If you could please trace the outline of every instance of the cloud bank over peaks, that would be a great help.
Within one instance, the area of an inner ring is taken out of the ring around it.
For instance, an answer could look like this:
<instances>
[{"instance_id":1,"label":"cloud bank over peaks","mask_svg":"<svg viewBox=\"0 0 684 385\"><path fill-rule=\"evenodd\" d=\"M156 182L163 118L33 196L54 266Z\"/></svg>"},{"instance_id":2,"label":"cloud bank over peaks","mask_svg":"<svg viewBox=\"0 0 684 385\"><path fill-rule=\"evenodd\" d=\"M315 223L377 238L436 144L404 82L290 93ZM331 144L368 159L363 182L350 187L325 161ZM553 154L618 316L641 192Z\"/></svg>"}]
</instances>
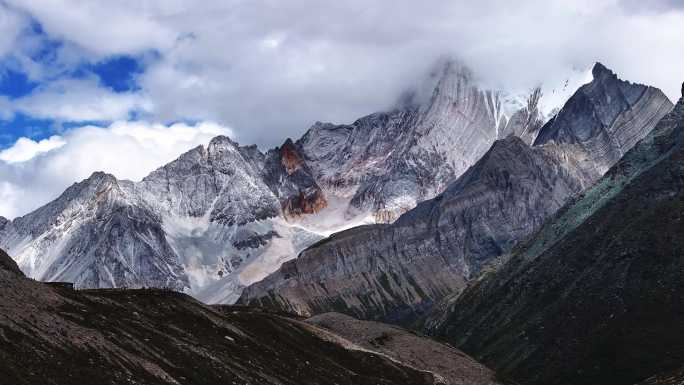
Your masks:
<instances>
[{"instance_id":1,"label":"cloud bank over peaks","mask_svg":"<svg viewBox=\"0 0 684 385\"><path fill-rule=\"evenodd\" d=\"M391 106L402 92L415 83L443 54L460 58L491 88L520 92L541 84L555 84L600 60L626 79L659 87L672 98L679 96L678 82L684 78L684 52L680 49L684 28L684 10L680 1L658 0L646 3L630 0L535 0L431 1L348 1L333 3L310 0L273 1L203 1L200 5L190 0L100 2L96 4L74 0L4 0L12 19L0 41L0 56L4 52L39 81L59 70L61 75L81 63L98 63L123 55L145 62L142 71L135 77L136 91L104 96L98 88L81 86L80 90L93 92L99 105L84 98L67 99L72 107L60 109L50 104L50 99L37 97L17 108L54 119L108 119L145 112L148 121L208 120L234 127L238 140L270 148L288 137L298 137L315 121L349 122L359 117ZM26 20L41 27L39 33L25 27ZM40 88L35 92L49 92L59 85ZM51 46L49 55L38 54Z\"/></svg>"}]
</instances>

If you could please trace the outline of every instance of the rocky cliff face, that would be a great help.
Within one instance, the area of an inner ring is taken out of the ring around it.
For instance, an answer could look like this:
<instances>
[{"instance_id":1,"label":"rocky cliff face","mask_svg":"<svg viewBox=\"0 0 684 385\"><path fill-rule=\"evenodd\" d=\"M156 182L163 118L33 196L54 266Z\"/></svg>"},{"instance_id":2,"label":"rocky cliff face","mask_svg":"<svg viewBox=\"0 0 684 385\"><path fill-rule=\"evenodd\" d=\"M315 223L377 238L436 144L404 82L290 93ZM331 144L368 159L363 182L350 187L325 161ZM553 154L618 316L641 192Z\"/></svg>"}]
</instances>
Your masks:
<instances>
[{"instance_id":1,"label":"rocky cliff face","mask_svg":"<svg viewBox=\"0 0 684 385\"><path fill-rule=\"evenodd\" d=\"M264 174L265 182L280 199L283 214L289 218L316 213L327 207L328 203L322 190L318 185L309 166L300 150L289 138L280 148L273 149L267 153L264 168Z\"/></svg>"},{"instance_id":2,"label":"rocky cliff face","mask_svg":"<svg viewBox=\"0 0 684 385\"><path fill-rule=\"evenodd\" d=\"M167 287L188 292L207 302L235 302L244 286L260 280L324 235L368 222L390 222L423 199L433 197L485 152L494 140L509 132L531 136L539 116L536 96L527 107L507 105L500 92L480 90L468 68L449 62L438 68L429 81L434 90L429 98L409 100L388 112L372 114L349 125L316 124L298 141L287 140L282 146L263 153L254 146L241 146L226 137L217 137L207 146L198 146L134 184L100 173L72 187L54 201L32 213L10 222L0 221L0 246L10 250L25 273L38 280L74 281L78 287ZM514 124L507 117L518 111Z\"/></svg>"},{"instance_id":3,"label":"rocky cliff face","mask_svg":"<svg viewBox=\"0 0 684 385\"><path fill-rule=\"evenodd\" d=\"M661 120L652 133L634 147L595 185L567 205L503 265L484 276L428 320L427 326L430 331L482 359L503 374L523 383L534 384L589 384L675 383L681 376L681 363L684 358L684 336L681 332L683 317L681 297L684 293L682 242L684 208L684 98L671 113Z\"/></svg>"},{"instance_id":4,"label":"rocky cliff face","mask_svg":"<svg viewBox=\"0 0 684 385\"><path fill-rule=\"evenodd\" d=\"M592 70L594 80L580 88L561 109L558 114L541 128L534 145L556 144L560 156L574 158L577 168L587 174L593 181L602 175L646 134L644 127L653 127L672 108L672 104L662 92L655 88L620 80L613 72L598 62Z\"/></svg>"},{"instance_id":5,"label":"rocky cliff face","mask_svg":"<svg viewBox=\"0 0 684 385\"><path fill-rule=\"evenodd\" d=\"M570 197L595 181L605 164L617 161L617 154L624 150L623 143L631 143L633 136L644 137L672 105L660 91L621 81L615 77L605 78L601 64L596 65L594 82L579 89L554 120L564 121L564 135L541 141L530 147L516 135L497 141L479 161L437 197L422 203L402 216L391 226L369 226L338 234L303 251L297 259L284 264L279 271L245 290L241 299L245 303L264 305L308 315L331 311L347 313L361 318L408 322L448 293L457 292L490 261L509 252L515 243L531 234ZM627 121L611 131L614 139L606 140L606 135L582 136L587 127L586 116L598 117L606 121ZM626 99L633 103L599 115L602 104L615 92L642 95ZM576 141L565 142L561 137L584 137L579 148ZM640 112L650 118L633 117L637 106ZM603 148L602 153L579 149ZM551 130L547 124L541 132ZM593 94L595 99L587 98L586 94ZM575 111L569 116L562 111Z\"/></svg>"},{"instance_id":6,"label":"rocky cliff face","mask_svg":"<svg viewBox=\"0 0 684 385\"><path fill-rule=\"evenodd\" d=\"M278 199L260 177L260 171L263 167L263 154L240 146L226 137L217 137L212 140L207 148L200 146L184 154L176 160L153 172L134 188L148 202L166 214L189 217L201 217L208 214L208 221L228 226L239 225L277 216L280 212Z\"/></svg>"},{"instance_id":7,"label":"rocky cliff face","mask_svg":"<svg viewBox=\"0 0 684 385\"><path fill-rule=\"evenodd\" d=\"M15 220L5 230L3 245L15 245L13 250L21 250L16 259L20 268L32 277L49 281L70 281L81 287L124 287L130 285L168 287L179 290L186 286L186 280L162 229L161 217L138 199L132 192L132 183L119 180L108 174L96 173L86 180L70 187L57 200L33 213Z\"/></svg>"}]
</instances>

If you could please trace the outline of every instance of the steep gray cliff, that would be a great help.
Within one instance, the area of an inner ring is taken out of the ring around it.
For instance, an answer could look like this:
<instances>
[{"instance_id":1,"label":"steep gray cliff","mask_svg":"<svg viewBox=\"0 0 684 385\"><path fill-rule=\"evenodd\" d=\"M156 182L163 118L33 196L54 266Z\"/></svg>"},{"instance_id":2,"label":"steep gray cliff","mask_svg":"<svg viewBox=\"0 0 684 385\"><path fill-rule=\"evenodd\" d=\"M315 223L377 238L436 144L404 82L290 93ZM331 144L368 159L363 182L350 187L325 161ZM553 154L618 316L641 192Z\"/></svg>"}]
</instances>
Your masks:
<instances>
[{"instance_id":1,"label":"steep gray cliff","mask_svg":"<svg viewBox=\"0 0 684 385\"><path fill-rule=\"evenodd\" d=\"M3 245L15 245L24 252L17 260L21 269L33 277L49 281L70 281L81 287L108 287L147 286L167 287L180 290L188 284L162 229L161 217L131 193L133 183L118 180L110 174L94 173L91 177L70 187L56 201L12 222L5 231L2 241Z\"/></svg>"},{"instance_id":2,"label":"steep gray cliff","mask_svg":"<svg viewBox=\"0 0 684 385\"><path fill-rule=\"evenodd\" d=\"M578 168L588 175L588 179L595 180L602 175L646 134L644 127L653 127L672 108L672 104L659 89L629 82L618 79L617 75L600 63L596 63L592 70L594 80L580 88L561 109L558 114L542 127L534 142L535 145L554 144L558 146L557 152L562 156L574 158Z\"/></svg>"},{"instance_id":3,"label":"steep gray cliff","mask_svg":"<svg viewBox=\"0 0 684 385\"><path fill-rule=\"evenodd\" d=\"M207 147L200 146L184 154L176 160L154 171L135 186L135 190L149 203L156 206L163 212L178 216L199 217L207 214L210 222L215 222L228 226L241 225L258 220L277 216L279 212L279 201L260 177L260 172L263 167L263 155L241 146L226 137L220 136L213 139Z\"/></svg>"},{"instance_id":4,"label":"steep gray cliff","mask_svg":"<svg viewBox=\"0 0 684 385\"><path fill-rule=\"evenodd\" d=\"M457 62L447 62L436 68L429 81L435 85L431 96L425 100L404 102L392 111L373 114L362 118L350 125L316 124L297 142L321 187L329 194L351 199L346 215L371 214L377 222L391 222L418 202L435 196L483 155L495 140L514 134L525 138L528 143L534 140L543 118L538 106L542 95L539 89L533 91L524 105L518 105L504 99L504 92L480 89L472 71Z\"/></svg>"}]
</instances>

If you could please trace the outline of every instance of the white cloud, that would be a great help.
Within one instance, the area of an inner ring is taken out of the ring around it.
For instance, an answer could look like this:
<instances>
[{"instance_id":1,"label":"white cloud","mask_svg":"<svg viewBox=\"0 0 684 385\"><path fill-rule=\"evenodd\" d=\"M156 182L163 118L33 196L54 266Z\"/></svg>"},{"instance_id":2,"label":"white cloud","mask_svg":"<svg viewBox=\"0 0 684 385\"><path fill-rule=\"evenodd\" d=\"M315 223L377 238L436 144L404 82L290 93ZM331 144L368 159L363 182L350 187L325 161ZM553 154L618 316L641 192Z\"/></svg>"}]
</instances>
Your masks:
<instances>
[{"instance_id":1,"label":"white cloud","mask_svg":"<svg viewBox=\"0 0 684 385\"><path fill-rule=\"evenodd\" d=\"M18 139L13 146L2 151L0 151L0 160L10 163L14 163L27 161L33 158L37 155L41 153L47 152L60 147L66 143L62 137L56 135L49 138L38 141L23 137Z\"/></svg>"},{"instance_id":2,"label":"white cloud","mask_svg":"<svg viewBox=\"0 0 684 385\"><path fill-rule=\"evenodd\" d=\"M26 213L55 198L67 187L73 183L86 178L95 171L103 171L111 173L121 179L139 180L158 167L176 158L184 152L200 144L206 144L212 138L218 135L232 135L231 130L224 126L208 122L191 125L177 123L169 126L142 122L116 122L107 127L87 126L72 129L60 137L51 137L52 144L62 142L61 146L56 146L46 151L33 151L33 158L27 159L31 152L25 148L41 144L25 138L18 141L14 146L0 154L10 151L9 161L21 156L23 161L11 163L6 159L0 162L0 214L9 218ZM24 147L23 151L18 149Z\"/></svg>"},{"instance_id":3,"label":"white cloud","mask_svg":"<svg viewBox=\"0 0 684 385\"><path fill-rule=\"evenodd\" d=\"M40 21L45 31L53 37L72 42L95 54L108 55L130 53L137 53L150 49L163 49L173 44L176 37L175 31L169 29L163 23L164 16L169 16L160 9L146 2L136 1L115 1L99 2L72 0L6 0L13 6L26 12ZM165 1L167 11L172 1Z\"/></svg>"},{"instance_id":4,"label":"white cloud","mask_svg":"<svg viewBox=\"0 0 684 385\"><path fill-rule=\"evenodd\" d=\"M4 4L0 2L0 57L4 56L7 52L12 50L15 46L16 40L20 33L27 23L26 19L19 14L7 8Z\"/></svg>"},{"instance_id":5,"label":"white cloud","mask_svg":"<svg viewBox=\"0 0 684 385\"><path fill-rule=\"evenodd\" d=\"M34 117L64 121L110 121L126 119L134 112L146 112L152 110L152 103L139 93L126 92L118 93L99 85L96 78L90 77L83 79L63 79L46 83L30 94L12 102L14 109Z\"/></svg>"},{"instance_id":6,"label":"white cloud","mask_svg":"<svg viewBox=\"0 0 684 385\"><path fill-rule=\"evenodd\" d=\"M517 92L541 83L557 84L599 60L627 79L660 87L672 98L679 98L679 86L684 78L684 50L680 49L684 28L684 8L677 0L656 0L645 6L635 0L537 0L427 1L351 0L336 3L305 0L278 2L267 0L239 1L209 0L201 2L182 0L87 2L72 0L12 0L13 7L31 15L43 25L47 34L63 42L57 68L83 60L95 61L117 54L137 54L151 49L159 54L138 78L142 90L138 100L133 95L107 96L94 107L85 96L63 105L46 96L24 107L28 112L74 118L122 118L126 108L144 108L155 121L210 120L236 127L236 135L241 142L256 142L264 147L280 143L287 136L297 137L315 120L346 122L391 105L400 93L417 82L439 56L452 55L465 60L488 85ZM50 73L50 68L33 69L34 74Z\"/></svg>"}]
</instances>

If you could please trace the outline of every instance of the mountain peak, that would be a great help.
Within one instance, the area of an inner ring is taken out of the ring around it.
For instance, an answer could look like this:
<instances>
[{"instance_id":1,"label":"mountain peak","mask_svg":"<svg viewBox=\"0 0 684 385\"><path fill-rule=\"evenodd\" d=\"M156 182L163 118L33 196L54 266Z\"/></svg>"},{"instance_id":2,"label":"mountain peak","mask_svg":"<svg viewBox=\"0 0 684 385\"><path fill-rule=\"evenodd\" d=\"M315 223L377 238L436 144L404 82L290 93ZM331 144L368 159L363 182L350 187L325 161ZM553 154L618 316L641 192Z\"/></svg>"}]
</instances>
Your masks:
<instances>
[{"instance_id":1,"label":"mountain peak","mask_svg":"<svg viewBox=\"0 0 684 385\"><path fill-rule=\"evenodd\" d=\"M285 148L286 147L294 147L294 143L292 139L288 137L285 141L281 147Z\"/></svg>"},{"instance_id":2,"label":"mountain peak","mask_svg":"<svg viewBox=\"0 0 684 385\"><path fill-rule=\"evenodd\" d=\"M437 81L433 88L433 95L439 95L440 94L454 97L459 85L470 83L474 77L473 72L464 64L455 60L448 60L439 64L438 69L434 71L431 77Z\"/></svg>"},{"instance_id":3,"label":"mountain peak","mask_svg":"<svg viewBox=\"0 0 684 385\"><path fill-rule=\"evenodd\" d=\"M598 80L602 78L611 77L617 77L617 75L611 70L606 67L606 66L599 62L595 62L593 69L592 67L592 73L594 80Z\"/></svg>"},{"instance_id":4,"label":"mountain peak","mask_svg":"<svg viewBox=\"0 0 684 385\"><path fill-rule=\"evenodd\" d=\"M92 183L109 182L113 182L117 181L117 179L114 175L101 171L95 171L85 180Z\"/></svg>"},{"instance_id":5,"label":"mountain peak","mask_svg":"<svg viewBox=\"0 0 684 385\"><path fill-rule=\"evenodd\" d=\"M211 152L211 149L219 147L220 148L224 148L228 146L236 148L238 147L238 143L234 141L230 138L226 136L222 135L220 135L211 139L208 146L209 152Z\"/></svg>"},{"instance_id":6,"label":"mountain peak","mask_svg":"<svg viewBox=\"0 0 684 385\"><path fill-rule=\"evenodd\" d=\"M457 94L464 84L470 84L474 77L473 73L464 63L452 58L443 58L435 63L427 74L425 78L413 87L405 90L399 97L393 108L402 109L408 109L423 106L428 106L437 101L435 100L454 98Z\"/></svg>"},{"instance_id":7,"label":"mountain peak","mask_svg":"<svg viewBox=\"0 0 684 385\"><path fill-rule=\"evenodd\" d=\"M625 150L650 131L657 121L667 113L672 105L665 95L658 89L622 80L612 71L598 61L592 69L593 81L580 87L564 105L558 114L541 128L533 145L540 145L550 141L572 143L585 147L585 151L596 151L603 152L611 145L604 141L606 137L619 146L613 150L611 156L618 159ZM630 121L637 125L632 132L626 132L619 122ZM646 118L652 115L638 113L645 110L657 112L656 118Z\"/></svg>"}]
</instances>

